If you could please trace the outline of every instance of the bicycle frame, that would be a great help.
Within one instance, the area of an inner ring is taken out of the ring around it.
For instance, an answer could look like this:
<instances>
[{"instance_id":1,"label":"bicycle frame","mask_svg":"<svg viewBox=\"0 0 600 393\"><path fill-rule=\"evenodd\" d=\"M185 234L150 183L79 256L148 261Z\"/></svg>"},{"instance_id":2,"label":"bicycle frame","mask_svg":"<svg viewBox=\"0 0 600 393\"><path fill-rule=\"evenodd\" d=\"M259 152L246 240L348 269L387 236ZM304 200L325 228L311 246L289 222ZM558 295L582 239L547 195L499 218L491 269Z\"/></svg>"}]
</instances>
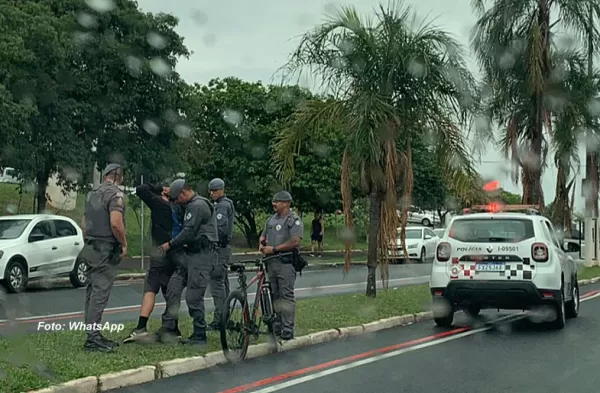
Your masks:
<instances>
[{"instance_id":1,"label":"bicycle frame","mask_svg":"<svg viewBox=\"0 0 600 393\"><path fill-rule=\"evenodd\" d=\"M239 289L243 292L245 298L247 299L247 289L255 283L258 285L255 293L255 297L250 315L250 321L254 328L253 334L257 335L259 326L256 322L258 318L259 308L262 313L263 319L265 323L268 323L275 313L273 309L270 313L265 310L261 301L265 285L270 283L267 275L266 262L275 258L287 255L292 253L286 253L262 258L257 261L252 261L259 269L255 276L247 284L246 281L245 270L239 271L238 276ZM270 296L271 307L273 304L272 293L271 291Z\"/></svg>"}]
</instances>

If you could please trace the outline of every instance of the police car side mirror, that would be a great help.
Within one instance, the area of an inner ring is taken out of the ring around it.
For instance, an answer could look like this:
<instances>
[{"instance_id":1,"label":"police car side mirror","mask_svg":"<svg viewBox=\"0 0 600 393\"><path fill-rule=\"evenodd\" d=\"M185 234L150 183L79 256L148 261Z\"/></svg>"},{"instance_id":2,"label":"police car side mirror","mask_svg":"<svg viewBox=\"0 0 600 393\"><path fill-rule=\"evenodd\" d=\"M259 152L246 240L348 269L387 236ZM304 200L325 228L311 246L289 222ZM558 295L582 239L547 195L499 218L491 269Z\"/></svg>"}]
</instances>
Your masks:
<instances>
[{"instance_id":1,"label":"police car side mirror","mask_svg":"<svg viewBox=\"0 0 600 393\"><path fill-rule=\"evenodd\" d=\"M433 237L430 235L425 235L424 239L427 240L431 239Z\"/></svg>"},{"instance_id":2,"label":"police car side mirror","mask_svg":"<svg viewBox=\"0 0 600 393\"><path fill-rule=\"evenodd\" d=\"M564 242L563 244L562 242L562 248L564 252L569 252L569 246L568 242Z\"/></svg>"}]
</instances>

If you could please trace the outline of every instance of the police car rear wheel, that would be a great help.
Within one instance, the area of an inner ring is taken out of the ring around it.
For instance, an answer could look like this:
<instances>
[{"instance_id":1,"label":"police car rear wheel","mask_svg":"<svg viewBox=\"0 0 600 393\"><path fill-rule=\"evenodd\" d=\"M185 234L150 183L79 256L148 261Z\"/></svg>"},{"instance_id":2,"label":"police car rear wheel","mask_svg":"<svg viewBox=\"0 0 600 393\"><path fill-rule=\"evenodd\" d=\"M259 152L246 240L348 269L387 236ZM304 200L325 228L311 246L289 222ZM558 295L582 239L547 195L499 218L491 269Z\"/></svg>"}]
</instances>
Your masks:
<instances>
[{"instance_id":1,"label":"police car rear wheel","mask_svg":"<svg viewBox=\"0 0 600 393\"><path fill-rule=\"evenodd\" d=\"M419 262L420 263L425 263L426 261L426 257L425 248L422 248L421 251Z\"/></svg>"},{"instance_id":2,"label":"police car rear wheel","mask_svg":"<svg viewBox=\"0 0 600 393\"><path fill-rule=\"evenodd\" d=\"M559 330L564 328L566 323L566 308L564 296L564 286L560 292L554 306L555 310L555 320L550 323L551 328L555 329L559 329Z\"/></svg>"},{"instance_id":3,"label":"police car rear wheel","mask_svg":"<svg viewBox=\"0 0 600 393\"><path fill-rule=\"evenodd\" d=\"M566 318L575 318L579 315L580 299L579 290L577 281L577 277L573 277L574 283L571 293L572 291L571 297L573 298L566 305Z\"/></svg>"}]
</instances>

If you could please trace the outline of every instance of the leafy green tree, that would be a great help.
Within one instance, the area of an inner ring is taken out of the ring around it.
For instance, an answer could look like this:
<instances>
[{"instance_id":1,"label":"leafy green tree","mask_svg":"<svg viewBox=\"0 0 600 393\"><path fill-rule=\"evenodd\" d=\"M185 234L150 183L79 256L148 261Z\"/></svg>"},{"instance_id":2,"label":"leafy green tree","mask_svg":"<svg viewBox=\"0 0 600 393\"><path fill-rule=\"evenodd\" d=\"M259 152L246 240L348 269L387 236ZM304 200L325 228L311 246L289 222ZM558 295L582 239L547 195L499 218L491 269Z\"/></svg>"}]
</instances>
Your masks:
<instances>
[{"instance_id":1,"label":"leafy green tree","mask_svg":"<svg viewBox=\"0 0 600 393\"><path fill-rule=\"evenodd\" d=\"M170 15L154 15L142 13L135 2L128 0L117 0L113 9L92 9L79 0L22 0L0 4L0 33L14 43L1 58L7 72L2 82L17 103L30 102L35 108L21 128L6 140L11 148L6 160L19 171L37 184L37 211L44 211L46 203L45 191L49 175L58 173L66 186L87 181L95 160L101 167L108 161L118 161L128 164L129 171L140 172L142 167L157 171L161 165L171 162L169 150L180 120L171 113L177 113L181 84L178 75L172 71L177 57L188 54L182 39L173 31L178 21ZM95 144L96 154L91 153Z\"/></svg>"},{"instance_id":2,"label":"leafy green tree","mask_svg":"<svg viewBox=\"0 0 600 393\"><path fill-rule=\"evenodd\" d=\"M283 188L276 178L271 157L272 145L285 120L293 113L297 105L312 96L309 92L294 86L286 87L266 86L259 82L251 83L235 78L213 79L206 86L192 85L186 94L185 117L194 129L193 142L189 144L186 155L191 169L191 176L196 181L201 192L207 192L207 184L213 177L220 177L225 181L228 195L234 201L236 210L236 223L243 233L250 248L257 248L259 234L262 229L257 222L260 212L272 212L271 199L274 193ZM306 170L295 181L291 191L300 209L312 209L321 205L328 209L336 200L335 193L331 194L324 183L331 183L331 172L335 170L325 155L319 156L322 143L331 142L332 134L323 134L321 138L303 146L304 150L297 159Z\"/></svg>"}]
</instances>

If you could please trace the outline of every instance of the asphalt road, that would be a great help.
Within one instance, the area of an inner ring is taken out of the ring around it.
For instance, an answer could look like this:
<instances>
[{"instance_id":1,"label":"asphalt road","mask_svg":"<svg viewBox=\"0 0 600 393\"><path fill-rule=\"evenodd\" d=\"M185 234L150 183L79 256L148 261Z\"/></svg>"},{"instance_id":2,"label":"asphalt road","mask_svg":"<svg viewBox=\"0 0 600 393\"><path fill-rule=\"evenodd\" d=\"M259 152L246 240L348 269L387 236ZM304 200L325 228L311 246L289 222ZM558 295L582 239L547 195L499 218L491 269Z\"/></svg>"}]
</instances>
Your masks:
<instances>
[{"instance_id":1,"label":"asphalt road","mask_svg":"<svg viewBox=\"0 0 600 393\"><path fill-rule=\"evenodd\" d=\"M487 310L476 320L468 320L464 314L458 314L453 329L438 329L430 321L318 345L255 359L235 365L228 364L201 371L132 387L114 390L115 393L158 393L162 391L217 393L290 393L385 392L400 391L409 393L432 392L458 393L469 392L503 393L508 392L547 393L584 393L597 391L597 360L600 356L600 346L596 345L600 315L600 285L582 286L582 293L592 293L582 304L579 318L568 321L564 331L547 330L514 313L499 313Z\"/></svg>"},{"instance_id":2,"label":"asphalt road","mask_svg":"<svg viewBox=\"0 0 600 393\"><path fill-rule=\"evenodd\" d=\"M61 321L65 323L82 320L84 289L75 289L67 284L63 288L32 289L20 294L5 294L0 291L0 332L7 332L15 328L36 331L39 322ZM342 293L361 292L365 290L366 267L353 265L345 278L342 268L333 268L322 270L306 271L296 280L296 293L298 298L314 297ZM138 280L115 283L103 320L113 323L136 321L139 315L139 308L143 292L143 281ZM431 264L390 265L390 287L414 284L426 283L431 270ZM159 294L153 315L158 318L164 310L164 298ZM209 311L214 309L209 289L206 296L206 307ZM229 275L230 288L237 288L237 276ZM254 274L250 271L247 276L249 281ZM187 309L184 305L182 312L187 313ZM256 290L256 286L252 286L251 292Z\"/></svg>"}]
</instances>

